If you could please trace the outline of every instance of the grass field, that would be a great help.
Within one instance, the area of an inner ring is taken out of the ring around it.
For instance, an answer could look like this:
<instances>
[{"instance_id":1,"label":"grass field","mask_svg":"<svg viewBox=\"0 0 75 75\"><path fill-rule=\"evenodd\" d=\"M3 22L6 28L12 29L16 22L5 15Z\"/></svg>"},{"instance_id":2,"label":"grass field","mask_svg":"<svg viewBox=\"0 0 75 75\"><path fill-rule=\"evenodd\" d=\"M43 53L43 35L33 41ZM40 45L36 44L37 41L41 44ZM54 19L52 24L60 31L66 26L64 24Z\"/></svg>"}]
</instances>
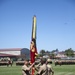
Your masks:
<instances>
[{"instance_id":1,"label":"grass field","mask_svg":"<svg viewBox=\"0 0 75 75\"><path fill-rule=\"evenodd\" d=\"M61 65L63 66L56 65L58 66L52 65L55 73L54 75L75 75L75 65ZM0 75L22 75L21 70L21 66L16 66L15 64L11 67L10 65L9 67L5 66L0 66Z\"/></svg>"}]
</instances>

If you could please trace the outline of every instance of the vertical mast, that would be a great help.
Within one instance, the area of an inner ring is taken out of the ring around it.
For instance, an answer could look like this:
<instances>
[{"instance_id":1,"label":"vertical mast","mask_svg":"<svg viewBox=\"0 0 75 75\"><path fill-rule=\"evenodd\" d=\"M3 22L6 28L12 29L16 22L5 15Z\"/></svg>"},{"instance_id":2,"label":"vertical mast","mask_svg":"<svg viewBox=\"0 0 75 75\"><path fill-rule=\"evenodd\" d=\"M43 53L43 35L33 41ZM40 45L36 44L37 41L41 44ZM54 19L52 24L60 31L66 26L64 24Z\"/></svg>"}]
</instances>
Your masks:
<instances>
[{"instance_id":1,"label":"vertical mast","mask_svg":"<svg viewBox=\"0 0 75 75\"><path fill-rule=\"evenodd\" d=\"M33 17L33 21L32 32L32 38L35 39L36 39L36 16Z\"/></svg>"}]
</instances>

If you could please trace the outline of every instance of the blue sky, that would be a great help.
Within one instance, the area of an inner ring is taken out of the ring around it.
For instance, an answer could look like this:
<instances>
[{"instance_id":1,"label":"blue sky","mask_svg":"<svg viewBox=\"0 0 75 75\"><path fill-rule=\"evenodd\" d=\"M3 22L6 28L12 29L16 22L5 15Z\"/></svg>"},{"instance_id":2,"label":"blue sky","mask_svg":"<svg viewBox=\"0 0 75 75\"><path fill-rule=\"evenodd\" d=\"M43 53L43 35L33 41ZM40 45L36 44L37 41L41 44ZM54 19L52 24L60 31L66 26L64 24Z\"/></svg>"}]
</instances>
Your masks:
<instances>
[{"instance_id":1,"label":"blue sky","mask_svg":"<svg viewBox=\"0 0 75 75\"><path fill-rule=\"evenodd\" d=\"M66 49L71 48L75 50L75 1L73 0L0 0L0 49L3 48L30 48L31 37L32 27L32 19L35 14L37 18L37 38L36 40L37 44L37 48L39 52L41 49L45 49L47 52L47 50L51 51L58 48L61 51Z\"/></svg>"}]
</instances>

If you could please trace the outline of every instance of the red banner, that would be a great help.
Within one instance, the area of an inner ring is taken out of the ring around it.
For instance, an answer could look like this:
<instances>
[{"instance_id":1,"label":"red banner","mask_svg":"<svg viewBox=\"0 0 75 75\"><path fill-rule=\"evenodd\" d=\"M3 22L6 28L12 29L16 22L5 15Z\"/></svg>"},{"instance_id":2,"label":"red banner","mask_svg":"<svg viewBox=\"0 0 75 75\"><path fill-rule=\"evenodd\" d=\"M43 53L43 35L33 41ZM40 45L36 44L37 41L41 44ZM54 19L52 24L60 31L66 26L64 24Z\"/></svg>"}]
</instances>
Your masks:
<instances>
[{"instance_id":1,"label":"red banner","mask_svg":"<svg viewBox=\"0 0 75 75\"><path fill-rule=\"evenodd\" d=\"M31 42L30 49L31 60L31 64L35 62L35 57L36 59L37 53L36 42L34 38Z\"/></svg>"},{"instance_id":2,"label":"red banner","mask_svg":"<svg viewBox=\"0 0 75 75\"><path fill-rule=\"evenodd\" d=\"M31 64L35 62L35 59L37 55L37 54L36 41L36 16L34 16L33 19L32 32L32 37L30 47L30 52ZM32 71L32 75L34 75L35 71L35 68L33 66Z\"/></svg>"},{"instance_id":3,"label":"red banner","mask_svg":"<svg viewBox=\"0 0 75 75\"><path fill-rule=\"evenodd\" d=\"M35 59L37 55L37 51L36 44L36 40L34 39L32 39L30 47L30 52L31 60L31 64L35 62ZM34 75L35 71L35 68L33 66L32 71L32 75Z\"/></svg>"}]
</instances>

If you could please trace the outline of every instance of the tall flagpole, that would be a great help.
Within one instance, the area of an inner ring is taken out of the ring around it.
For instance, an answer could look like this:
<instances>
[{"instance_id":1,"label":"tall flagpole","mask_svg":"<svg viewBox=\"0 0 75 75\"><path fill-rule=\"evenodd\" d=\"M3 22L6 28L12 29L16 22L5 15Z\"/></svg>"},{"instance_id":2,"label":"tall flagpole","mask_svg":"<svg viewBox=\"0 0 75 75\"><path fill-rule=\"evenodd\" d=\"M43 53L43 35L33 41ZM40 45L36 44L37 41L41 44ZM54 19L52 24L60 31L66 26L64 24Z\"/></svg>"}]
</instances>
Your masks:
<instances>
[{"instance_id":1,"label":"tall flagpole","mask_svg":"<svg viewBox=\"0 0 75 75\"><path fill-rule=\"evenodd\" d=\"M33 17L33 18L32 31L32 35L30 47L30 52L31 64L35 62L35 60L37 53L36 40L36 16ZM31 75L34 75L35 71L34 67L33 66Z\"/></svg>"}]
</instances>

